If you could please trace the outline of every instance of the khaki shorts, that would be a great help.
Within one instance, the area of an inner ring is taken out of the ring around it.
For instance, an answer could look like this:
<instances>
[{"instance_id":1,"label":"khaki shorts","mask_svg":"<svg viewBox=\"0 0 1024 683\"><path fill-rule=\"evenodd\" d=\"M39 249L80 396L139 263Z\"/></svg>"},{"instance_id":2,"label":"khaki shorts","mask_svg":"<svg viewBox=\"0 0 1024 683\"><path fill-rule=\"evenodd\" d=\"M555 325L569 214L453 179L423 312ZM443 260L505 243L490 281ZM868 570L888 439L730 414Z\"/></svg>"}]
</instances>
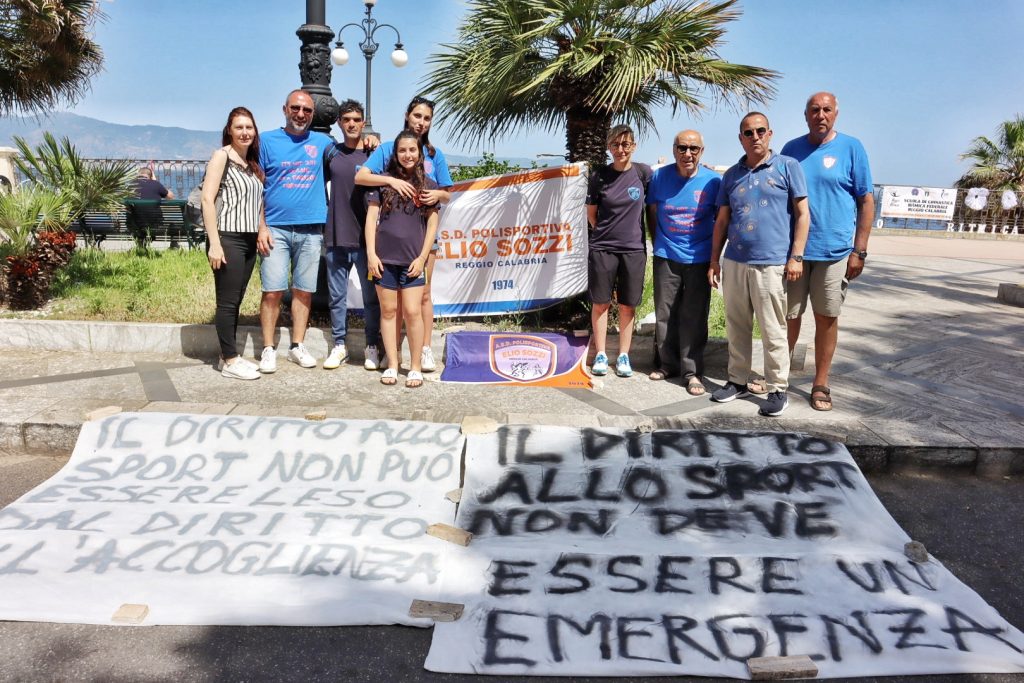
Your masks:
<instances>
[{"instance_id":1,"label":"khaki shorts","mask_svg":"<svg viewBox=\"0 0 1024 683\"><path fill-rule=\"evenodd\" d=\"M834 261L804 261L802 275L798 280L787 282L787 319L795 319L801 317L806 309L809 297L812 309L815 314L827 317L839 317L846 295L849 282L846 278L847 257Z\"/></svg>"}]
</instances>

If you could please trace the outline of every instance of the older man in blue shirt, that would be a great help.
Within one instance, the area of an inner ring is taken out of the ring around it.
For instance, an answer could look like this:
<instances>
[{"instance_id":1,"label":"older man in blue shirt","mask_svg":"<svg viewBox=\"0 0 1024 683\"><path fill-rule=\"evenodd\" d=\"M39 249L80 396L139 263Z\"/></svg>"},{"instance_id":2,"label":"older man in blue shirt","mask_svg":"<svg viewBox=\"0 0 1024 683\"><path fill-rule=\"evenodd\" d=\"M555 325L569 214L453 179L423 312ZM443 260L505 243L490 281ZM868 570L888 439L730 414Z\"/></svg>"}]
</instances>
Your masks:
<instances>
[{"instance_id":1,"label":"older man in blue shirt","mask_svg":"<svg viewBox=\"0 0 1024 683\"><path fill-rule=\"evenodd\" d=\"M729 345L728 380L723 388L713 393L711 400L724 403L748 395L747 384L751 378L753 318L760 324L764 354L764 373L769 395L759 413L768 416L781 415L788 405L787 392L790 359L786 333L786 282L800 277L809 223L806 185L803 171L795 159L773 153L769 146L772 134L767 117L759 112L751 112L741 120L739 140L746 154L725 173L718 196L719 212L715 223L708 277L713 288L722 284L726 315L726 329ZM727 236L728 242L723 265L719 262Z\"/></svg>"}]
</instances>

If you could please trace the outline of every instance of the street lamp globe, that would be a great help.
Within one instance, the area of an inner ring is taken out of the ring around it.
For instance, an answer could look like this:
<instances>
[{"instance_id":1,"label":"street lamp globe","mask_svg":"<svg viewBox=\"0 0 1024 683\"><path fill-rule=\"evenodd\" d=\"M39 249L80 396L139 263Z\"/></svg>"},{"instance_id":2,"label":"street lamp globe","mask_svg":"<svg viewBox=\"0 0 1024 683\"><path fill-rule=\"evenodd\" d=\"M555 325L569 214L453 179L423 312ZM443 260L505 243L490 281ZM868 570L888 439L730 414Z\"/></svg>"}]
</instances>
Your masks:
<instances>
[{"instance_id":1,"label":"street lamp globe","mask_svg":"<svg viewBox=\"0 0 1024 683\"><path fill-rule=\"evenodd\" d=\"M349 58L349 54L345 48L339 44L331 53L331 60L335 65L342 66L348 62Z\"/></svg>"},{"instance_id":2,"label":"street lamp globe","mask_svg":"<svg viewBox=\"0 0 1024 683\"><path fill-rule=\"evenodd\" d=\"M400 68L405 66L409 62L409 57L401 43L396 44L396 48L391 55L391 60L394 66Z\"/></svg>"}]
</instances>

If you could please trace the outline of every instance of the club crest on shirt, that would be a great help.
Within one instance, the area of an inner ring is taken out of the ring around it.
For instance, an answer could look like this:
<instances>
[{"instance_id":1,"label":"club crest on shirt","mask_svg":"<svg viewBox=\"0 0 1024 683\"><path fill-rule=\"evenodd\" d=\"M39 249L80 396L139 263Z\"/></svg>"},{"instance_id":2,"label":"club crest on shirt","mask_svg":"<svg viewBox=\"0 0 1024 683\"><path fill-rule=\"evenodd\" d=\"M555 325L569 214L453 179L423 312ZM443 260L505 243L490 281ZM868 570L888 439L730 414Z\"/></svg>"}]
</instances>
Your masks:
<instances>
[{"instance_id":1,"label":"club crest on shirt","mask_svg":"<svg viewBox=\"0 0 1024 683\"><path fill-rule=\"evenodd\" d=\"M837 158L831 155L827 155L823 157L823 165L825 169L830 169L836 164Z\"/></svg>"},{"instance_id":2,"label":"club crest on shirt","mask_svg":"<svg viewBox=\"0 0 1024 683\"><path fill-rule=\"evenodd\" d=\"M697 190L693 192L693 197L695 204L699 204L704 201L705 191L701 190Z\"/></svg>"},{"instance_id":3,"label":"club crest on shirt","mask_svg":"<svg viewBox=\"0 0 1024 683\"><path fill-rule=\"evenodd\" d=\"M318 148L314 145L308 144L304 145L304 149L307 154L310 158L316 158L318 155Z\"/></svg>"},{"instance_id":4,"label":"club crest on shirt","mask_svg":"<svg viewBox=\"0 0 1024 683\"><path fill-rule=\"evenodd\" d=\"M628 193L631 199L635 201L640 199L641 193L640 188L636 187L628 187Z\"/></svg>"}]
</instances>

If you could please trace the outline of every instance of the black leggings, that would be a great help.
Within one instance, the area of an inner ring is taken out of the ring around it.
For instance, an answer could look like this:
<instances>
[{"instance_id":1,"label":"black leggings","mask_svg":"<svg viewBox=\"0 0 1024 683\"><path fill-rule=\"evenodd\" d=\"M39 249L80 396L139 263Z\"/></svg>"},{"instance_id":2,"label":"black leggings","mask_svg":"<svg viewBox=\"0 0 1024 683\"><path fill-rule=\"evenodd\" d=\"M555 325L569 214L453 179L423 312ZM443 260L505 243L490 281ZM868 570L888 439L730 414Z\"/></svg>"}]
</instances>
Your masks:
<instances>
[{"instance_id":1,"label":"black leggings","mask_svg":"<svg viewBox=\"0 0 1024 683\"><path fill-rule=\"evenodd\" d=\"M215 326L217 331L222 357L226 360L237 357L236 337L240 306L245 293L256 261L257 251L256 245L257 233L241 233L219 232L220 240L227 263L213 271L215 283L216 300ZM207 242L207 253L209 250L209 242Z\"/></svg>"}]
</instances>

